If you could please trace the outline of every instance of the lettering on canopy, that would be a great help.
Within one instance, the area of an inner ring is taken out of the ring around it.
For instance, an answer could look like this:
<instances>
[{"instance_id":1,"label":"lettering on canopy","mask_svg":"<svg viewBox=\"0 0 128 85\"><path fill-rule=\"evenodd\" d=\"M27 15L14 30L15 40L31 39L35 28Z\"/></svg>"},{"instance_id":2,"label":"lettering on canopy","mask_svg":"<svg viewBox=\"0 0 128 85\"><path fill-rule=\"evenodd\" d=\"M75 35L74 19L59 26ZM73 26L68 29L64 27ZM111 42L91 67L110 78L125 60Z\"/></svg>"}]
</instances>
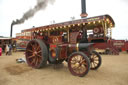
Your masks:
<instances>
[{"instance_id":1,"label":"lettering on canopy","mask_svg":"<svg viewBox=\"0 0 128 85\"><path fill-rule=\"evenodd\" d=\"M100 17L97 17L93 18L87 19L87 22L96 21L100 20Z\"/></svg>"}]
</instances>

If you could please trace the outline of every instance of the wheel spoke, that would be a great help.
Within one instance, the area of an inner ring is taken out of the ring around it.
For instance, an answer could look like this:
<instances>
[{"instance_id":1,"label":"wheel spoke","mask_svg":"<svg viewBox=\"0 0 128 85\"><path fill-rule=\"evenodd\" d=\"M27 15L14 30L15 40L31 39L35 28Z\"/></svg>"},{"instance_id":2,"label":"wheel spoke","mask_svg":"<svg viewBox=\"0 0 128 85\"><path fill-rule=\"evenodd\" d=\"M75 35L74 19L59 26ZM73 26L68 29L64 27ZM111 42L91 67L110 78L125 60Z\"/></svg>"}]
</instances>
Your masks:
<instances>
[{"instance_id":1,"label":"wheel spoke","mask_svg":"<svg viewBox=\"0 0 128 85\"><path fill-rule=\"evenodd\" d=\"M94 62L92 62L94 67L95 69L95 65Z\"/></svg>"},{"instance_id":2,"label":"wheel spoke","mask_svg":"<svg viewBox=\"0 0 128 85\"><path fill-rule=\"evenodd\" d=\"M33 47L32 45L32 50L35 51L34 45Z\"/></svg>"},{"instance_id":3,"label":"wheel spoke","mask_svg":"<svg viewBox=\"0 0 128 85\"><path fill-rule=\"evenodd\" d=\"M85 61L85 59L81 60L80 64L84 63Z\"/></svg>"},{"instance_id":4,"label":"wheel spoke","mask_svg":"<svg viewBox=\"0 0 128 85\"><path fill-rule=\"evenodd\" d=\"M30 44L30 48L31 46L33 51L34 49L33 44L31 43Z\"/></svg>"},{"instance_id":5,"label":"wheel spoke","mask_svg":"<svg viewBox=\"0 0 128 85\"><path fill-rule=\"evenodd\" d=\"M33 52L32 50L28 50L26 51Z\"/></svg>"},{"instance_id":6,"label":"wheel spoke","mask_svg":"<svg viewBox=\"0 0 128 85\"><path fill-rule=\"evenodd\" d=\"M95 58L94 61L99 61L99 58Z\"/></svg>"},{"instance_id":7,"label":"wheel spoke","mask_svg":"<svg viewBox=\"0 0 128 85\"><path fill-rule=\"evenodd\" d=\"M96 68L98 64L98 63L94 62L95 66Z\"/></svg>"},{"instance_id":8,"label":"wheel spoke","mask_svg":"<svg viewBox=\"0 0 128 85\"><path fill-rule=\"evenodd\" d=\"M37 54L42 52L41 51L41 50L37 52Z\"/></svg>"},{"instance_id":9,"label":"wheel spoke","mask_svg":"<svg viewBox=\"0 0 128 85\"><path fill-rule=\"evenodd\" d=\"M96 56L93 52L92 57L92 58L96 58L94 57Z\"/></svg>"},{"instance_id":10,"label":"wheel spoke","mask_svg":"<svg viewBox=\"0 0 128 85\"><path fill-rule=\"evenodd\" d=\"M41 46L37 46L36 50L38 51L40 47Z\"/></svg>"},{"instance_id":11,"label":"wheel spoke","mask_svg":"<svg viewBox=\"0 0 128 85\"><path fill-rule=\"evenodd\" d=\"M78 69L78 73L80 74L80 69Z\"/></svg>"},{"instance_id":12,"label":"wheel spoke","mask_svg":"<svg viewBox=\"0 0 128 85\"><path fill-rule=\"evenodd\" d=\"M92 61L90 65L91 65L91 69L92 67Z\"/></svg>"},{"instance_id":13,"label":"wheel spoke","mask_svg":"<svg viewBox=\"0 0 128 85\"><path fill-rule=\"evenodd\" d=\"M37 54L38 57L42 58L42 56Z\"/></svg>"},{"instance_id":14,"label":"wheel spoke","mask_svg":"<svg viewBox=\"0 0 128 85\"><path fill-rule=\"evenodd\" d=\"M71 62L77 63L77 61L75 57L71 59Z\"/></svg>"},{"instance_id":15,"label":"wheel spoke","mask_svg":"<svg viewBox=\"0 0 128 85\"><path fill-rule=\"evenodd\" d=\"M99 56L95 55L94 58L97 58Z\"/></svg>"},{"instance_id":16,"label":"wheel spoke","mask_svg":"<svg viewBox=\"0 0 128 85\"><path fill-rule=\"evenodd\" d=\"M73 69L74 71L78 71L78 69L79 67L74 66Z\"/></svg>"},{"instance_id":17,"label":"wheel spoke","mask_svg":"<svg viewBox=\"0 0 128 85\"><path fill-rule=\"evenodd\" d=\"M42 58L43 57L38 57L38 61L41 62Z\"/></svg>"},{"instance_id":18,"label":"wheel spoke","mask_svg":"<svg viewBox=\"0 0 128 85\"><path fill-rule=\"evenodd\" d=\"M39 61L38 56L36 59L36 67L38 65Z\"/></svg>"},{"instance_id":19,"label":"wheel spoke","mask_svg":"<svg viewBox=\"0 0 128 85\"><path fill-rule=\"evenodd\" d=\"M78 62L79 60L78 61L78 56L79 55L75 56L76 61Z\"/></svg>"},{"instance_id":20,"label":"wheel spoke","mask_svg":"<svg viewBox=\"0 0 128 85\"><path fill-rule=\"evenodd\" d=\"M95 54L92 54L91 57L94 58Z\"/></svg>"},{"instance_id":21,"label":"wheel spoke","mask_svg":"<svg viewBox=\"0 0 128 85\"><path fill-rule=\"evenodd\" d=\"M99 62L94 61L95 64L98 64Z\"/></svg>"},{"instance_id":22,"label":"wheel spoke","mask_svg":"<svg viewBox=\"0 0 128 85\"><path fill-rule=\"evenodd\" d=\"M94 67L93 61L91 64L91 68L95 68Z\"/></svg>"},{"instance_id":23,"label":"wheel spoke","mask_svg":"<svg viewBox=\"0 0 128 85\"><path fill-rule=\"evenodd\" d=\"M31 55L33 56L28 56L28 58L33 58L35 56Z\"/></svg>"},{"instance_id":24,"label":"wheel spoke","mask_svg":"<svg viewBox=\"0 0 128 85\"><path fill-rule=\"evenodd\" d=\"M37 50L37 46L38 46L36 42L34 45L35 50Z\"/></svg>"},{"instance_id":25,"label":"wheel spoke","mask_svg":"<svg viewBox=\"0 0 128 85\"><path fill-rule=\"evenodd\" d=\"M36 60L34 57L31 63L31 65L36 62L34 61Z\"/></svg>"},{"instance_id":26,"label":"wheel spoke","mask_svg":"<svg viewBox=\"0 0 128 85\"><path fill-rule=\"evenodd\" d=\"M85 66L86 65L81 65L81 69L82 71L86 71L87 70Z\"/></svg>"},{"instance_id":27,"label":"wheel spoke","mask_svg":"<svg viewBox=\"0 0 128 85\"><path fill-rule=\"evenodd\" d=\"M31 48L33 46L31 42L30 44Z\"/></svg>"},{"instance_id":28,"label":"wheel spoke","mask_svg":"<svg viewBox=\"0 0 128 85\"><path fill-rule=\"evenodd\" d=\"M71 64L75 64L77 62L75 61L71 61Z\"/></svg>"}]
</instances>

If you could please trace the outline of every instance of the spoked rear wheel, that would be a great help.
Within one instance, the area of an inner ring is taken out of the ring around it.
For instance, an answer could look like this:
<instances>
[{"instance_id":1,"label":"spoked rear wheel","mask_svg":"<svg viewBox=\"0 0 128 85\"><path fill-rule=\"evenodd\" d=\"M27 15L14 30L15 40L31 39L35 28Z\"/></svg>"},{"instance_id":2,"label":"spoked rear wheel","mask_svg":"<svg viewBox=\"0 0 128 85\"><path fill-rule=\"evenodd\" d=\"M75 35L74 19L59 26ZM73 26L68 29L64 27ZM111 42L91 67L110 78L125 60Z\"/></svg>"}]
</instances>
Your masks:
<instances>
[{"instance_id":1,"label":"spoked rear wheel","mask_svg":"<svg viewBox=\"0 0 128 85\"><path fill-rule=\"evenodd\" d=\"M30 41L27 46L26 49L26 58L28 65L34 68L40 68L45 66L47 62L48 57L48 53L47 48L45 44L42 40L38 39L37 39Z\"/></svg>"},{"instance_id":2,"label":"spoked rear wheel","mask_svg":"<svg viewBox=\"0 0 128 85\"><path fill-rule=\"evenodd\" d=\"M101 65L101 61L102 61L101 57L96 51L92 51L92 53L90 57L90 61L91 67L89 67L93 70L94 70L98 69Z\"/></svg>"},{"instance_id":3,"label":"spoked rear wheel","mask_svg":"<svg viewBox=\"0 0 128 85\"><path fill-rule=\"evenodd\" d=\"M87 56L85 56L87 55L81 52L75 52L71 54L68 61L68 66L70 71L73 75L83 77L84 76L89 72L90 68L90 62Z\"/></svg>"}]
</instances>

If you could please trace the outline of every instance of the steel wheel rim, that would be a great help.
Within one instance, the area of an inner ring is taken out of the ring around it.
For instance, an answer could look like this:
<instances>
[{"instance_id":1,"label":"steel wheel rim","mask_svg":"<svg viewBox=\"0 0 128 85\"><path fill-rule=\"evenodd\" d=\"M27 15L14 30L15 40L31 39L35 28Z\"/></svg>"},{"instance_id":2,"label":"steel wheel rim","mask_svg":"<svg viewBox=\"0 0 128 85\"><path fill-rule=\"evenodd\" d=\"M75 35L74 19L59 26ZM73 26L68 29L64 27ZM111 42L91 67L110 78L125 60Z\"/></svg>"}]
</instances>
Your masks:
<instances>
[{"instance_id":1,"label":"steel wheel rim","mask_svg":"<svg viewBox=\"0 0 128 85\"><path fill-rule=\"evenodd\" d=\"M69 67L70 71L74 74L72 75L80 76L84 74L88 71L88 65L86 59L82 56L83 55L78 54L71 56L71 58L69 60Z\"/></svg>"},{"instance_id":2,"label":"steel wheel rim","mask_svg":"<svg viewBox=\"0 0 128 85\"><path fill-rule=\"evenodd\" d=\"M30 42L29 42L26 49L26 57L27 63L31 66L35 68L39 66L40 66L42 58L41 48L39 44L39 43L34 40Z\"/></svg>"}]
</instances>

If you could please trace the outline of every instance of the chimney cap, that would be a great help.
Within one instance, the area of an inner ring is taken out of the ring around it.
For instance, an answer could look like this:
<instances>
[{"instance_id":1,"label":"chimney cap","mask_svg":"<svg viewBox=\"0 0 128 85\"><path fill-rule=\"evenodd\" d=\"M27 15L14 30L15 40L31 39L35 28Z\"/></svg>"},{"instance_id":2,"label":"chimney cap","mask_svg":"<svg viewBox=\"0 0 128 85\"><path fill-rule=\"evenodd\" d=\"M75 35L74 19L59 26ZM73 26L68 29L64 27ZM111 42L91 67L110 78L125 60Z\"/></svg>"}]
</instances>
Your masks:
<instances>
[{"instance_id":1,"label":"chimney cap","mask_svg":"<svg viewBox=\"0 0 128 85\"><path fill-rule=\"evenodd\" d=\"M83 18L88 16L88 14L86 13L82 13L80 16Z\"/></svg>"}]
</instances>

